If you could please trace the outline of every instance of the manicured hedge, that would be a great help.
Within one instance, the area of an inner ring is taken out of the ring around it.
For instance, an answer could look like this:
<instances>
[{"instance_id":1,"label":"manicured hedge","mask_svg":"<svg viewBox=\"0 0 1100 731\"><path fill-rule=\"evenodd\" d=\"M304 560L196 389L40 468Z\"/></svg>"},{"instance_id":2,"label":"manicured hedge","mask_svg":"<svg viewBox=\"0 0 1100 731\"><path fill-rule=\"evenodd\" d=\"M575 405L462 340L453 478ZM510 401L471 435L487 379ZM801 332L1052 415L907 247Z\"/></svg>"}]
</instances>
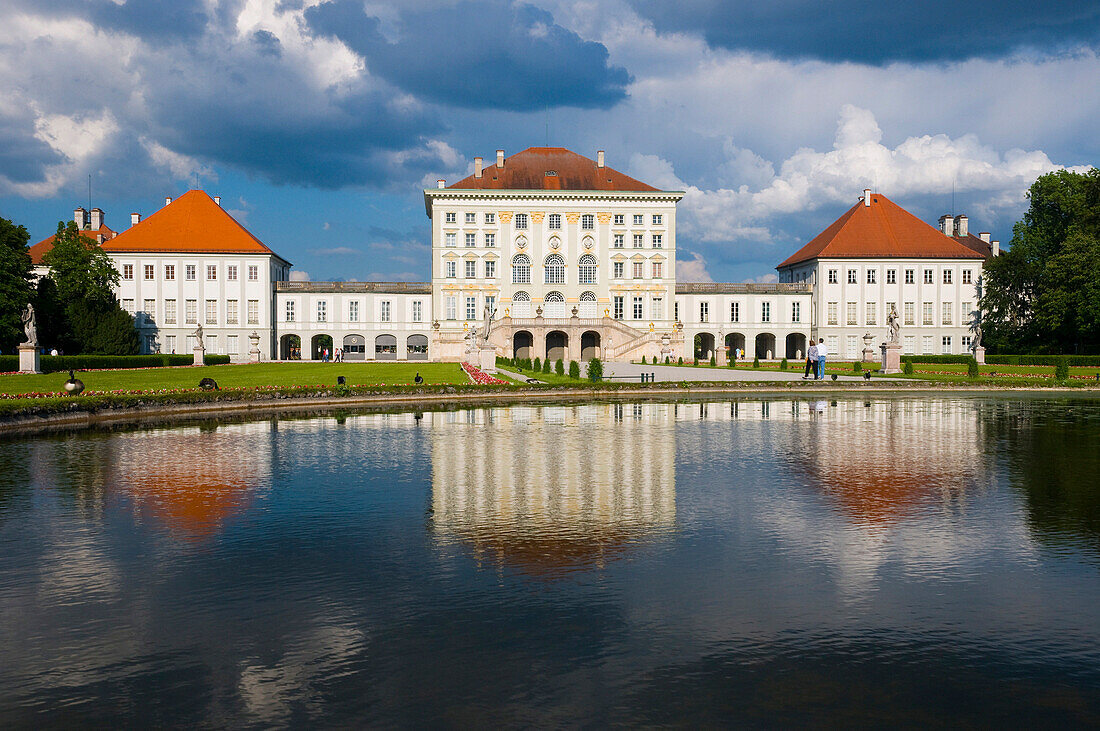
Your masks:
<instances>
[{"instance_id":1,"label":"manicured hedge","mask_svg":"<svg viewBox=\"0 0 1100 731\"><path fill-rule=\"evenodd\" d=\"M44 373L75 371L80 370L139 368L189 365L193 363L193 356L160 354L160 355L113 356L101 355L76 355L56 356L44 355L40 357L40 366ZM19 370L18 355L1 355L0 360L0 372L12 372ZM217 365L230 363L229 355L205 355L204 365Z\"/></svg>"},{"instance_id":2,"label":"manicured hedge","mask_svg":"<svg viewBox=\"0 0 1100 731\"><path fill-rule=\"evenodd\" d=\"M1030 366L1031 365L1044 366L1056 366L1063 361L1068 366L1100 366L1100 356L1093 355L987 355L985 359L987 364Z\"/></svg>"},{"instance_id":3,"label":"manicured hedge","mask_svg":"<svg viewBox=\"0 0 1100 731\"><path fill-rule=\"evenodd\" d=\"M972 357L969 355L902 355L901 359L903 363L907 362L933 364L967 364Z\"/></svg>"}]
</instances>

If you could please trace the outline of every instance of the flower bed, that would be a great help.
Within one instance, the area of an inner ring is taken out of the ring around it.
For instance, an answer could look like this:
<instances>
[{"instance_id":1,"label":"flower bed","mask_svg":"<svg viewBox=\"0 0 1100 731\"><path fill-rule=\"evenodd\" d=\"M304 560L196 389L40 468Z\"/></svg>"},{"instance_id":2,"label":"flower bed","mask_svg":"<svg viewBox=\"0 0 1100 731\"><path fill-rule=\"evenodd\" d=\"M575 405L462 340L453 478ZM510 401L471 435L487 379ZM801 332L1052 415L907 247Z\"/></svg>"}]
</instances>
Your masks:
<instances>
[{"instance_id":1,"label":"flower bed","mask_svg":"<svg viewBox=\"0 0 1100 731\"><path fill-rule=\"evenodd\" d=\"M481 385L507 385L509 382L490 376L480 369L467 363L463 362L461 366L473 383Z\"/></svg>"}]
</instances>

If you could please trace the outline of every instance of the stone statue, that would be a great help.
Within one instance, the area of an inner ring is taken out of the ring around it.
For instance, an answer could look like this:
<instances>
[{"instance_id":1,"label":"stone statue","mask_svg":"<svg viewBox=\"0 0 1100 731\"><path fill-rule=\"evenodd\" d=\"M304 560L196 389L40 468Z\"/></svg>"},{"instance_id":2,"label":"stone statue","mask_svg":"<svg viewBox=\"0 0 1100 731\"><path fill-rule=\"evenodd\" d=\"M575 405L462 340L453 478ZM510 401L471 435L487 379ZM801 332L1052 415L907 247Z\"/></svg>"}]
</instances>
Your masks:
<instances>
[{"instance_id":1,"label":"stone statue","mask_svg":"<svg viewBox=\"0 0 1100 731\"><path fill-rule=\"evenodd\" d=\"M897 311L895 306L891 305L890 311L887 316L888 334L889 332L888 342L893 343L899 343L900 323Z\"/></svg>"},{"instance_id":2,"label":"stone statue","mask_svg":"<svg viewBox=\"0 0 1100 731\"><path fill-rule=\"evenodd\" d=\"M203 336L203 328L201 323L198 323L196 330L191 334L196 338L197 342L197 347L204 347Z\"/></svg>"},{"instance_id":3,"label":"stone statue","mask_svg":"<svg viewBox=\"0 0 1100 731\"><path fill-rule=\"evenodd\" d=\"M491 309L487 302L484 309L484 327L482 335L482 339L487 343L492 327L493 317L495 317L496 309Z\"/></svg>"},{"instance_id":4,"label":"stone statue","mask_svg":"<svg viewBox=\"0 0 1100 731\"><path fill-rule=\"evenodd\" d=\"M477 340L478 340L476 328L471 328L465 333L464 338L466 342L465 351L467 353L474 353L477 349Z\"/></svg>"},{"instance_id":5,"label":"stone statue","mask_svg":"<svg viewBox=\"0 0 1100 731\"><path fill-rule=\"evenodd\" d=\"M28 303L22 314L22 320L27 340L21 345L33 346L37 347L38 345L36 326L36 316L32 304Z\"/></svg>"},{"instance_id":6,"label":"stone statue","mask_svg":"<svg viewBox=\"0 0 1100 731\"><path fill-rule=\"evenodd\" d=\"M973 351L980 347L982 335L981 320L981 314L980 310L975 310L972 314L972 318L969 329L972 334L972 338L970 348Z\"/></svg>"}]
</instances>

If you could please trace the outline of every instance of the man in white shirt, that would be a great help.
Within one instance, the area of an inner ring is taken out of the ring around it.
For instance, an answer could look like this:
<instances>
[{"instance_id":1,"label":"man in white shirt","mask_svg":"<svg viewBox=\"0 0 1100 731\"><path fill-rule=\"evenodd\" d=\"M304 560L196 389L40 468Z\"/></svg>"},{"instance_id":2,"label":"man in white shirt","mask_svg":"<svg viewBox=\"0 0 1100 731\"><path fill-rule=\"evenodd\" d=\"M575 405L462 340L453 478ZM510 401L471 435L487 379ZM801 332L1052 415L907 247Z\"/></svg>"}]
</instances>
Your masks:
<instances>
[{"instance_id":1,"label":"man in white shirt","mask_svg":"<svg viewBox=\"0 0 1100 731\"><path fill-rule=\"evenodd\" d=\"M816 378L817 360L817 345L811 340L809 348L807 352L806 362L804 374L802 378L805 379L812 377Z\"/></svg>"},{"instance_id":2,"label":"man in white shirt","mask_svg":"<svg viewBox=\"0 0 1100 731\"><path fill-rule=\"evenodd\" d=\"M817 380L824 380L826 358L828 354L824 339L820 337L817 349Z\"/></svg>"}]
</instances>

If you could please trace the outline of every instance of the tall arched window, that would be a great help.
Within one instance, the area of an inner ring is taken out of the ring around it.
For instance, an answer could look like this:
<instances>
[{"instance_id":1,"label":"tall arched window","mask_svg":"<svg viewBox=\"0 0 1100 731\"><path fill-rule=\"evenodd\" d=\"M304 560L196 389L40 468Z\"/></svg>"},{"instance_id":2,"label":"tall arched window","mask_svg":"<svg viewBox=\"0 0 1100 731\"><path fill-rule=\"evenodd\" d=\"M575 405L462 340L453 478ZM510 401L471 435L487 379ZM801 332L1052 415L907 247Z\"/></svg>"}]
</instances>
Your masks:
<instances>
[{"instance_id":1,"label":"tall arched window","mask_svg":"<svg viewBox=\"0 0 1100 731\"><path fill-rule=\"evenodd\" d=\"M530 259L525 255L521 254L514 257L512 264L512 274L513 284L528 284L531 282L530 271Z\"/></svg>"},{"instance_id":2,"label":"tall arched window","mask_svg":"<svg viewBox=\"0 0 1100 731\"><path fill-rule=\"evenodd\" d=\"M597 297L593 292L587 291L581 294L579 300L580 300L579 313L580 317L585 318L597 318Z\"/></svg>"},{"instance_id":3,"label":"tall arched window","mask_svg":"<svg viewBox=\"0 0 1100 731\"><path fill-rule=\"evenodd\" d=\"M528 292L519 291L514 293L512 297L512 311L511 316L514 318L527 318L531 317L531 301Z\"/></svg>"},{"instance_id":4,"label":"tall arched window","mask_svg":"<svg viewBox=\"0 0 1100 731\"><path fill-rule=\"evenodd\" d=\"M562 293L554 291L546 294L544 300L544 317L549 318L562 318L566 317L565 308L565 299Z\"/></svg>"},{"instance_id":5,"label":"tall arched window","mask_svg":"<svg viewBox=\"0 0 1100 731\"><path fill-rule=\"evenodd\" d=\"M545 261L545 284L561 284L565 283L565 263L561 256L555 254L548 257Z\"/></svg>"},{"instance_id":6,"label":"tall arched window","mask_svg":"<svg viewBox=\"0 0 1100 731\"><path fill-rule=\"evenodd\" d=\"M597 280L597 260L593 255L587 254L580 257L578 264L579 264L578 283L583 284L595 284Z\"/></svg>"}]
</instances>

